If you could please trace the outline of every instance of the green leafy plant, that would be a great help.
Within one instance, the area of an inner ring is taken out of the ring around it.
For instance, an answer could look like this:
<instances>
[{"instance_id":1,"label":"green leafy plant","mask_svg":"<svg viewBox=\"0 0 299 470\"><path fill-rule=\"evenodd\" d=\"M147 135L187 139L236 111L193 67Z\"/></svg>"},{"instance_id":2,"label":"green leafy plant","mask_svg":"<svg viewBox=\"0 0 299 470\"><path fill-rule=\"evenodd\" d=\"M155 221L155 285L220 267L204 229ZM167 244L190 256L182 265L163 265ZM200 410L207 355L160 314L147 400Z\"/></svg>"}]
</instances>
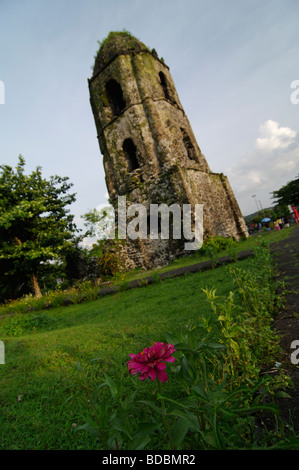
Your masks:
<instances>
[{"instance_id":1,"label":"green leafy plant","mask_svg":"<svg viewBox=\"0 0 299 470\"><path fill-rule=\"evenodd\" d=\"M105 276L111 276L118 272L119 268L119 259L116 253L112 252L107 252L102 255L99 259L98 264L99 265L100 273L104 275Z\"/></svg>"},{"instance_id":2,"label":"green leafy plant","mask_svg":"<svg viewBox=\"0 0 299 470\"><path fill-rule=\"evenodd\" d=\"M173 333L165 333L166 343L157 343L151 348L147 348L137 355L130 354L129 372L140 375L142 381L149 379L158 382L152 394L152 399L137 398L144 393L144 387L139 390L133 385L125 387L123 377L118 382L107 376L95 391L96 397L105 388L109 389L112 399L109 403L109 409L103 407L104 401L100 400L99 411L101 419L97 418L92 430L105 436L105 444L108 448L127 449L181 449L185 448L200 449L251 449L260 447L281 448L281 429L278 419L279 409L275 401L276 394L286 393L280 390L290 383L281 371L275 378L268 375L260 377L260 366L272 362L279 350L275 335L271 329L271 317L274 313L277 296L273 287L273 271L268 247L263 244L258 246L248 272L239 268L229 268L237 286L237 292L224 299L217 297L215 288L203 288L210 306L210 313L198 319L197 324L189 324ZM176 362L171 367L170 376L176 385L176 393L169 396L164 382L168 381L163 362L168 360L167 349L175 355ZM257 425L257 417L265 412L275 417L276 429L269 433ZM298 442L291 437L285 437L284 446L298 449ZM90 399L91 406L96 414L98 405L94 398ZM241 303L234 302L236 295L240 295ZM261 287L263 295L256 295ZM81 429L89 430L85 424ZM147 421L140 419L146 417Z\"/></svg>"},{"instance_id":3,"label":"green leafy plant","mask_svg":"<svg viewBox=\"0 0 299 470\"><path fill-rule=\"evenodd\" d=\"M216 267L219 260L218 250L217 250L216 246L211 244L205 250L205 252L209 257L211 261L213 267Z\"/></svg>"},{"instance_id":4,"label":"green leafy plant","mask_svg":"<svg viewBox=\"0 0 299 470\"><path fill-rule=\"evenodd\" d=\"M45 313L40 314L22 315L16 315L12 317L8 317L3 327L3 332L8 336L20 336L27 332L32 332L44 328L50 329L48 328L56 322Z\"/></svg>"},{"instance_id":5,"label":"green leafy plant","mask_svg":"<svg viewBox=\"0 0 299 470\"><path fill-rule=\"evenodd\" d=\"M214 236L216 237L211 237L205 240L204 241L200 250L202 254L203 253L207 253L208 248L213 247L216 252L219 252L225 249L227 249L231 247L236 247L237 243L234 239L230 238L226 238L221 236Z\"/></svg>"}]
</instances>

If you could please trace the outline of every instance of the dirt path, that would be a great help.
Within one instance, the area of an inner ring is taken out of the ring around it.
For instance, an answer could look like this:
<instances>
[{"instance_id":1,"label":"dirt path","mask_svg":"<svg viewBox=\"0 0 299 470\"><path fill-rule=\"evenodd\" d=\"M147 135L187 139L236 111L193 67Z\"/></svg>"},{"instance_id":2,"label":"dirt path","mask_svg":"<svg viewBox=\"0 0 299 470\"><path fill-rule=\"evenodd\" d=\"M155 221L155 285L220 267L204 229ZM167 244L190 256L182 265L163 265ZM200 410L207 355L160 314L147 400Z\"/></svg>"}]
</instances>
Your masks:
<instances>
[{"instance_id":1,"label":"dirt path","mask_svg":"<svg viewBox=\"0 0 299 470\"><path fill-rule=\"evenodd\" d=\"M280 399L279 404L282 413L282 417L289 422L291 417L295 432L299 434L299 364L293 364L291 360L291 354L298 349L297 360L299 359L299 346L292 350L291 345L293 341L299 341L299 242L299 226L296 226L287 239L271 245L271 249L277 269L277 278L281 281L285 281L286 295L286 299L285 307L275 319L275 329L279 332L281 340L281 345L284 352L282 360L282 367L288 371L294 385L294 388L288 392L292 399Z\"/></svg>"}]
</instances>

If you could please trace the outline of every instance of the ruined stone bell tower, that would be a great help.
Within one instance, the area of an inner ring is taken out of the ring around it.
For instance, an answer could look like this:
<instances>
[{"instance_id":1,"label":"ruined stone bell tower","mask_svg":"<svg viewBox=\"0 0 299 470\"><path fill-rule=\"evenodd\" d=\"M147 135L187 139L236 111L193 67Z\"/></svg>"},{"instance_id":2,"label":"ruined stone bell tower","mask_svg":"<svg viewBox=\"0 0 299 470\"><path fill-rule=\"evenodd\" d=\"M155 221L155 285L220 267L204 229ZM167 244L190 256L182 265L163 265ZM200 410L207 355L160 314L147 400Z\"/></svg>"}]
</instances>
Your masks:
<instances>
[{"instance_id":1,"label":"ruined stone bell tower","mask_svg":"<svg viewBox=\"0 0 299 470\"><path fill-rule=\"evenodd\" d=\"M203 204L203 228L205 237L219 235L238 239L243 236L248 236L246 225L228 181L224 175L211 172L205 158L198 145L175 88L168 66L159 59L155 50L150 51L144 44L126 32L111 33L102 44L96 58L92 77L89 81L90 99L104 165L107 186L111 204L116 208L118 196L126 196L127 204L140 203L149 208L150 204ZM167 240L163 239L152 240L148 239L127 240L127 252L133 266L151 267L165 264L183 251L184 240L171 239Z\"/></svg>"}]
</instances>

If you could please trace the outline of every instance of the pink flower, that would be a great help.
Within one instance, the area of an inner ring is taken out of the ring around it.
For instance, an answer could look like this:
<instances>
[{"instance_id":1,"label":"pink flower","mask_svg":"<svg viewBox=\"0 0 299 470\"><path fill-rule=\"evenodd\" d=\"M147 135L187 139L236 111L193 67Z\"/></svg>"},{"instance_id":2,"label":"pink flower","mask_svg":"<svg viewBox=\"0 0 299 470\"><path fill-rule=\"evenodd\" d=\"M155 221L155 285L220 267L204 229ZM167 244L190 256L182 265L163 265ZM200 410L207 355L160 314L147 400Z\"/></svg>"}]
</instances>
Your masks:
<instances>
[{"instance_id":1,"label":"pink flower","mask_svg":"<svg viewBox=\"0 0 299 470\"><path fill-rule=\"evenodd\" d=\"M140 373L140 380L144 380L148 377L152 382L157 378L159 381L164 382L168 380L168 376L164 370L166 366L165 362L175 362L176 359L171 355L176 351L172 344L168 344L157 342L150 348L145 348L143 351L136 355L134 354L129 354L131 359L128 363L128 368L129 372L133 375Z\"/></svg>"}]
</instances>

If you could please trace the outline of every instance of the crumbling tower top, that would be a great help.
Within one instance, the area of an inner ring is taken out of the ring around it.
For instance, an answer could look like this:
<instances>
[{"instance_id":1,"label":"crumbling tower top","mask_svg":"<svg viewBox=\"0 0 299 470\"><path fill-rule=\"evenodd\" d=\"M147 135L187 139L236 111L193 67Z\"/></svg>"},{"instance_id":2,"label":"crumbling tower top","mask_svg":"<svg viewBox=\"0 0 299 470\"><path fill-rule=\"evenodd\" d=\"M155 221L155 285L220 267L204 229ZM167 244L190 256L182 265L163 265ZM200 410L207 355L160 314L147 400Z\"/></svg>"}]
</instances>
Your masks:
<instances>
[{"instance_id":1,"label":"crumbling tower top","mask_svg":"<svg viewBox=\"0 0 299 470\"><path fill-rule=\"evenodd\" d=\"M100 44L100 48L96 57L95 63L93 71L93 76L94 76L101 72L108 64L114 60L117 56L122 55L144 52L154 53L153 51L151 52L144 44L129 33L125 31L121 32L110 32L106 39Z\"/></svg>"}]
</instances>

